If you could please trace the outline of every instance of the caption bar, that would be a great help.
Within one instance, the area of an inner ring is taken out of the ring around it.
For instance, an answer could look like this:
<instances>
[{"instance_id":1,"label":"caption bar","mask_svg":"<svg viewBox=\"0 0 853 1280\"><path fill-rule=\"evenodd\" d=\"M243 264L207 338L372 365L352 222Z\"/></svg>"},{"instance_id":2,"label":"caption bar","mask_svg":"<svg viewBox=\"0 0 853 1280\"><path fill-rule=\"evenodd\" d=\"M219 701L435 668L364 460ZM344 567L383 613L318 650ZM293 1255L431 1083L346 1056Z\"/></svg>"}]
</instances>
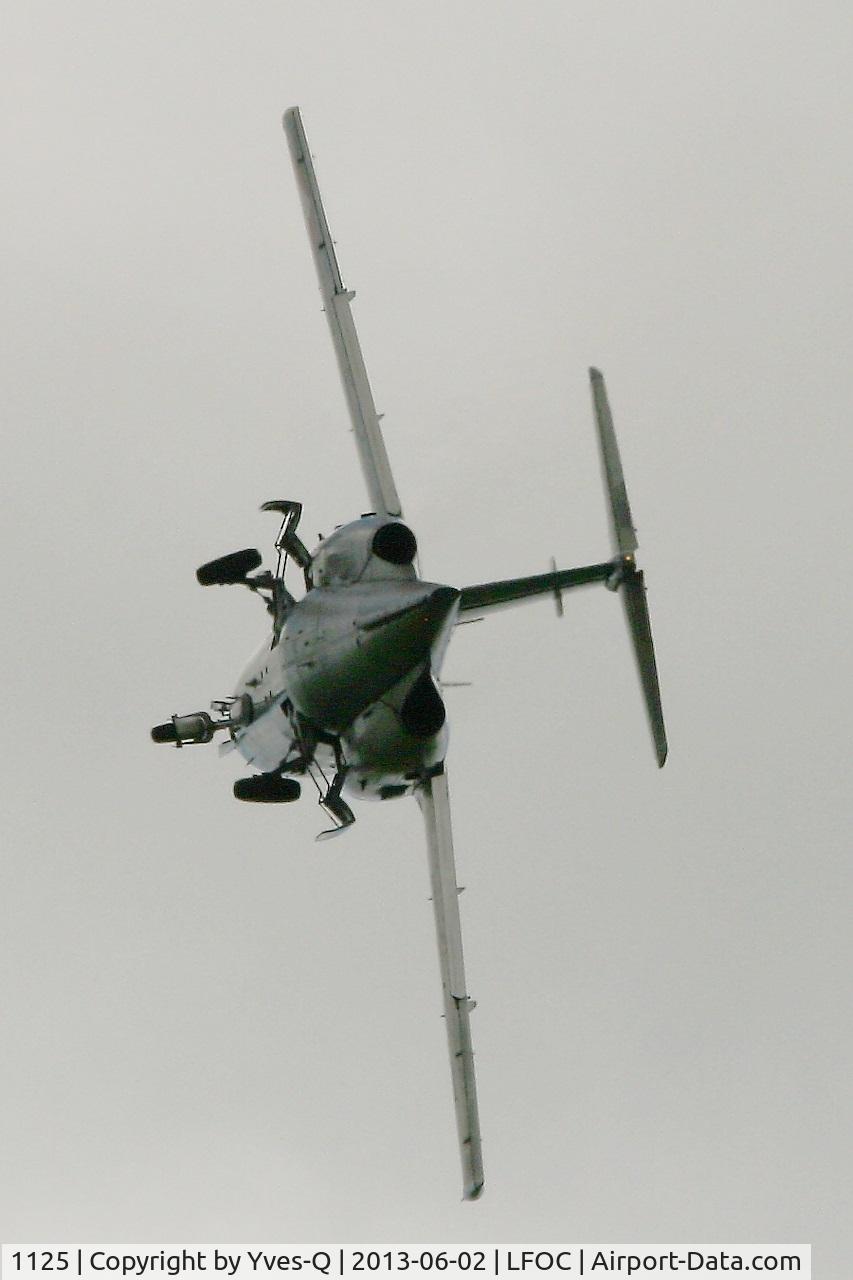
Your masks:
<instances>
[{"instance_id":1,"label":"caption bar","mask_svg":"<svg viewBox=\"0 0 853 1280\"><path fill-rule=\"evenodd\" d=\"M224 1280L258 1280L261 1276L283 1280L286 1273L300 1273L299 1280L320 1276L343 1280L360 1280L372 1276L464 1276L470 1274L483 1280L519 1280L523 1277L687 1276L704 1277L736 1272L811 1279L811 1247L803 1244L622 1244L462 1245L419 1244L321 1245L315 1244L197 1245L3 1244L1 1280L111 1280L160 1280L164 1277L193 1277L201 1271Z\"/></svg>"}]
</instances>

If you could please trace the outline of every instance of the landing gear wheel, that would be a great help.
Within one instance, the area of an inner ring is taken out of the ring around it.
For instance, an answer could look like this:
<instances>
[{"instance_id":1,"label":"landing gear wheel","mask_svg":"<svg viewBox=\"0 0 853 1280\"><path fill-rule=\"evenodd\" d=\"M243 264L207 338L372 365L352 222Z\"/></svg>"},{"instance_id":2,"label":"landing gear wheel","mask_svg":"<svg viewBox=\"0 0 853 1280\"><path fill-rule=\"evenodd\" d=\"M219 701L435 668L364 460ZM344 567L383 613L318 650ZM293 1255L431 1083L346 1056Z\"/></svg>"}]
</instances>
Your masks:
<instances>
[{"instance_id":1,"label":"landing gear wheel","mask_svg":"<svg viewBox=\"0 0 853 1280\"><path fill-rule=\"evenodd\" d=\"M294 801L299 798L301 791L300 783L294 779L282 777L276 774L262 773L245 778L237 779L233 786L233 795L239 800L260 803L285 803Z\"/></svg>"},{"instance_id":2,"label":"landing gear wheel","mask_svg":"<svg viewBox=\"0 0 853 1280\"><path fill-rule=\"evenodd\" d=\"M197 570L196 576L200 585L229 585L242 584L248 574L259 567L262 562L261 554L257 549L251 548L238 551L206 563Z\"/></svg>"}]
</instances>

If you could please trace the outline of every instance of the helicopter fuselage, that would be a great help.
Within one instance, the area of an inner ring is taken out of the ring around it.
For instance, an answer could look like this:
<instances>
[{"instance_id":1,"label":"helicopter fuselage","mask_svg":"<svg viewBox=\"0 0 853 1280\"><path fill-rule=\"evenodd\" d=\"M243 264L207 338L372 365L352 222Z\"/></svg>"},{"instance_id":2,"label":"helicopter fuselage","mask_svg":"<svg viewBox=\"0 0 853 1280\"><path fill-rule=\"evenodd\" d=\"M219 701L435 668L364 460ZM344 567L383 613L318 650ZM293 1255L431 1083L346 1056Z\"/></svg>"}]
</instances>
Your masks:
<instances>
[{"instance_id":1,"label":"helicopter fuselage","mask_svg":"<svg viewBox=\"0 0 853 1280\"><path fill-rule=\"evenodd\" d=\"M459 590L420 580L413 566L415 540L405 525L370 515L341 528L323 542L311 557L311 590L288 608L279 631L254 655L237 682L235 696L252 709L248 721L231 732L237 749L254 768L263 772L302 772L309 758L322 767L343 766L344 788L355 797L386 799L410 793L444 758L447 746L446 715L436 682L458 609Z\"/></svg>"}]
</instances>

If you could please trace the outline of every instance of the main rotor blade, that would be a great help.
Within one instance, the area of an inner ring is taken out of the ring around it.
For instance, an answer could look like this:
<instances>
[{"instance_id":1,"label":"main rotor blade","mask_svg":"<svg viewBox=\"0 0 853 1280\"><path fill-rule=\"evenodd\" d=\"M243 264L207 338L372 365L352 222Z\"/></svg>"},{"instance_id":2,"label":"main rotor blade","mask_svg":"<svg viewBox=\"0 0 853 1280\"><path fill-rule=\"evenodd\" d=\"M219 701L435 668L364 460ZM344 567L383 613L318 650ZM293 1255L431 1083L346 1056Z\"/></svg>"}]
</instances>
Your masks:
<instances>
[{"instance_id":1,"label":"main rotor blade","mask_svg":"<svg viewBox=\"0 0 853 1280\"><path fill-rule=\"evenodd\" d=\"M643 571L634 571L623 578L619 590L624 602L626 619L636 659L655 750L658 766L663 767L667 757L668 748L646 594Z\"/></svg>"},{"instance_id":2,"label":"main rotor blade","mask_svg":"<svg viewBox=\"0 0 853 1280\"><path fill-rule=\"evenodd\" d=\"M373 511L400 517L402 511L383 437L350 305L355 294L344 286L340 271L299 109L295 107L285 112L283 122L298 186L322 298L354 434L360 462Z\"/></svg>"},{"instance_id":3,"label":"main rotor blade","mask_svg":"<svg viewBox=\"0 0 853 1280\"><path fill-rule=\"evenodd\" d=\"M461 926L452 835L447 777L444 772L426 780L416 793L425 821L428 848L430 877L444 1001L444 1013L448 1042L463 1179L463 1198L476 1199L483 1189L483 1168L476 1085L470 1026L470 1013L473 1003L467 993L462 950Z\"/></svg>"},{"instance_id":4,"label":"main rotor blade","mask_svg":"<svg viewBox=\"0 0 853 1280\"><path fill-rule=\"evenodd\" d=\"M630 510L620 458L603 376L597 368L589 368L591 387L604 475L609 495L612 527L618 551L624 556L632 554L637 548L638 544Z\"/></svg>"}]
</instances>

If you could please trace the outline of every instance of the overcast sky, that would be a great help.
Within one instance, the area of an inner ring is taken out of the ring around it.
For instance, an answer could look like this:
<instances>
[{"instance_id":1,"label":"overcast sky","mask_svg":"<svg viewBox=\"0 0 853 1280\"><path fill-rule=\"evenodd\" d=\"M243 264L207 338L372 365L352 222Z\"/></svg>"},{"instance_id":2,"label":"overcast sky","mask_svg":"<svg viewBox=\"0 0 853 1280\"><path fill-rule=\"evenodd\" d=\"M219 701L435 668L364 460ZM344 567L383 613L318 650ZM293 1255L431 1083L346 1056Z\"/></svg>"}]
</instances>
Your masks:
<instances>
[{"instance_id":1,"label":"overcast sky","mask_svg":"<svg viewBox=\"0 0 853 1280\"><path fill-rule=\"evenodd\" d=\"M3 401L4 721L0 1236L5 1240L812 1240L823 1280L848 1277L851 1229L850 515L853 15L845 2L346 3L27 1L3 19ZM647 577L670 742L667 768L656 770L618 602L600 588L568 596L562 622L547 599L457 631L446 664L452 732L449 760L484 1141L487 1191L479 1204L462 1204L423 838L415 804L360 805L355 830L326 846L312 842L323 821L310 796L288 809L238 806L230 794L239 761L152 746L149 725L226 695L267 627L262 608L244 593L196 587L196 565L240 546L270 548L277 526L257 509L269 497L302 500L306 541L366 507L279 117L300 104L404 505L430 578L459 585L598 560L610 553L585 370L593 362L606 372Z\"/></svg>"}]
</instances>

